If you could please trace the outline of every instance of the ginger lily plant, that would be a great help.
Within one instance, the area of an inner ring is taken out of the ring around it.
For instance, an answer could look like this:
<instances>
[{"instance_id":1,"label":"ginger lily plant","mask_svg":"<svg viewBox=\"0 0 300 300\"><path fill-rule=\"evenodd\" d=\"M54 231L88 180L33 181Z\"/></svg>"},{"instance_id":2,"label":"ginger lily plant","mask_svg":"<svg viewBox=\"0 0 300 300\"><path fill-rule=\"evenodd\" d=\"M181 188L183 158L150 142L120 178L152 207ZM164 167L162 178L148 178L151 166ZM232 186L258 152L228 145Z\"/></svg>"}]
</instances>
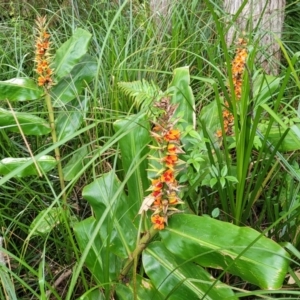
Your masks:
<instances>
[{"instance_id":1,"label":"ginger lily plant","mask_svg":"<svg viewBox=\"0 0 300 300\"><path fill-rule=\"evenodd\" d=\"M190 83L189 67L175 68L172 80L166 91L162 91L156 86L145 81L137 83L120 83L119 88L135 99L138 105L137 113L117 120L114 124L115 134L100 153L110 149L108 145L116 144L114 165L102 174L97 174L94 167L95 179L83 188L82 196L89 203L92 210L91 216L83 220L71 219L69 214L68 189L71 185L64 186L70 177L75 177L82 166L82 160L75 155L65 162L58 149L80 133L79 129L83 120L83 111L74 113L73 108L89 103L90 98L83 100L79 96L97 74L97 65L94 59L87 54L91 34L79 28L53 55L53 60L49 54L51 36L46 27L46 18L39 18L37 23L36 64L37 80L26 78L15 78L0 83L0 94L10 102L19 101L46 101L49 120L26 113L1 109L0 113L7 118L0 118L1 125L12 131L17 131L24 135L52 135L53 146L42 152L28 157L3 159L0 164L1 183L5 182L14 176L37 176L40 168L42 175L47 176L51 172L59 177L61 190L47 209L41 212L30 226L28 240L33 236L49 234L57 224L63 223L69 234L75 255L68 253L74 266L66 300L70 298L83 265L88 269L95 287L86 290L82 299L104 298L133 299L238 299L238 295L231 286L221 281L225 272L239 277L251 284L267 290L280 288L288 271L290 256L283 247L251 228L237 226L223 220L194 214L185 194L198 192L198 186L188 175L188 170L197 171L205 184L206 175L211 179L204 169L212 164L220 198L225 197L227 188L233 210L233 221L240 222L243 208L250 209L246 204L235 202L232 196L236 193L241 200L244 192L243 170L238 161L237 170L230 166L229 152L225 153L225 161L221 160L222 156L218 141L222 135L216 131L223 125L223 148L228 149L226 135L232 121L238 130L235 134L241 138L236 143L245 142L250 149L253 145L247 144L247 125L253 125L247 110L249 102L244 90L244 78L252 75L243 72L247 57L245 42L232 69L232 84L236 99L241 103L239 108L229 106L229 99L223 101L223 112L216 119L213 127L210 122L205 123L207 110L203 109L198 115L202 128L196 122L195 101ZM217 104L213 103L210 113L215 114L222 107L216 83L208 80L213 86ZM143 86L151 90L150 102L145 106L145 98L139 97L142 92L136 88ZM199 146L202 157L193 163L189 163ZM207 268L221 270L214 279ZM228 122L227 127L219 121L221 117ZM237 151L238 159L242 160L241 151ZM55 157L48 155L54 149ZM251 131L251 141L255 131ZM223 201L223 211L227 210Z\"/></svg>"}]
</instances>

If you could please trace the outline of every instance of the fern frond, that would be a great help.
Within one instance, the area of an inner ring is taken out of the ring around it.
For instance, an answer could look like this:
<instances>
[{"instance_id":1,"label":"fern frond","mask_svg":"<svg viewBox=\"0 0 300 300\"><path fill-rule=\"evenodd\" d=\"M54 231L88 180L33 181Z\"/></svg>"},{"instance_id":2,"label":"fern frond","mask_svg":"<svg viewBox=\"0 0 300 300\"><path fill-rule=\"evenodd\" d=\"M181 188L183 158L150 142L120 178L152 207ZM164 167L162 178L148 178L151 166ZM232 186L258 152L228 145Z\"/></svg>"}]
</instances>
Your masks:
<instances>
[{"instance_id":1,"label":"fern frond","mask_svg":"<svg viewBox=\"0 0 300 300\"><path fill-rule=\"evenodd\" d=\"M162 94L162 92L153 82L149 83L149 82L143 79L141 81L127 82L120 82L119 81L118 86L122 92L134 100L135 104L139 107L143 108L148 107L152 102L155 99L160 95Z\"/></svg>"}]
</instances>

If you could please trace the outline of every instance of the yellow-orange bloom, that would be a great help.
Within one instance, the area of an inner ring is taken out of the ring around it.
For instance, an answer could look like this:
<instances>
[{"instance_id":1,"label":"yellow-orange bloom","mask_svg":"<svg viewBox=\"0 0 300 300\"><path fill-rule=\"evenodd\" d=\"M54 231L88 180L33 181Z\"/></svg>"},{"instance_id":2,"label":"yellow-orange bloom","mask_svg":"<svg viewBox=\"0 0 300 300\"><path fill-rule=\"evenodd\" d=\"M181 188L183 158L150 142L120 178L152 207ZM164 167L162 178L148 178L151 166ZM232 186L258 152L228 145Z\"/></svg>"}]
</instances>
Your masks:
<instances>
[{"instance_id":1,"label":"yellow-orange bloom","mask_svg":"<svg viewBox=\"0 0 300 300\"><path fill-rule=\"evenodd\" d=\"M164 160L166 164L166 165L168 168L173 169L175 165L178 160L178 159L177 155L169 155L165 157Z\"/></svg>"},{"instance_id":2,"label":"yellow-orange bloom","mask_svg":"<svg viewBox=\"0 0 300 300\"><path fill-rule=\"evenodd\" d=\"M163 184L160 179L153 179L152 181L152 185L153 191L160 191L162 189L163 185Z\"/></svg>"},{"instance_id":3,"label":"yellow-orange bloom","mask_svg":"<svg viewBox=\"0 0 300 300\"><path fill-rule=\"evenodd\" d=\"M175 181L174 172L174 171L169 169L165 171L161 176L161 182L172 183Z\"/></svg>"},{"instance_id":4,"label":"yellow-orange bloom","mask_svg":"<svg viewBox=\"0 0 300 300\"><path fill-rule=\"evenodd\" d=\"M160 230L164 229L164 218L162 216L158 215L155 215L151 217L151 221L154 225L154 228Z\"/></svg>"},{"instance_id":5,"label":"yellow-orange bloom","mask_svg":"<svg viewBox=\"0 0 300 300\"><path fill-rule=\"evenodd\" d=\"M170 130L166 133L164 137L165 141L175 141L180 139L180 131L176 129L172 129Z\"/></svg>"}]
</instances>

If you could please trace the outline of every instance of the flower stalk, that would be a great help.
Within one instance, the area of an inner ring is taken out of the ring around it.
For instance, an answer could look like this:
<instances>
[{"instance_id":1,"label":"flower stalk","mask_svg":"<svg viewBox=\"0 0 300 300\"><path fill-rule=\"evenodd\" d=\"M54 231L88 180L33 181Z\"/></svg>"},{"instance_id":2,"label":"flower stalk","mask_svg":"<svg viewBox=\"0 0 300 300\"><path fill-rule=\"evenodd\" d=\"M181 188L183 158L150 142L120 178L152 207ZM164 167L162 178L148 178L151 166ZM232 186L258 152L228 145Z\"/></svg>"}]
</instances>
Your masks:
<instances>
[{"instance_id":1,"label":"flower stalk","mask_svg":"<svg viewBox=\"0 0 300 300\"><path fill-rule=\"evenodd\" d=\"M50 39L50 35L47 31L46 17L38 17L36 21L36 29L35 52L35 58L36 68L35 70L38 76L38 85L44 88L45 94L45 100L47 108L52 139L53 145L58 141L55 126L55 120L54 111L52 103L50 94L50 90L53 85L53 78L52 80L53 71L50 66L51 64L50 48L51 44ZM60 151L59 147L56 147L54 150L57 163L57 168L60 182L60 186L62 191L63 205L66 209L67 202L67 198L65 190L65 186L61 162Z\"/></svg>"}]
</instances>

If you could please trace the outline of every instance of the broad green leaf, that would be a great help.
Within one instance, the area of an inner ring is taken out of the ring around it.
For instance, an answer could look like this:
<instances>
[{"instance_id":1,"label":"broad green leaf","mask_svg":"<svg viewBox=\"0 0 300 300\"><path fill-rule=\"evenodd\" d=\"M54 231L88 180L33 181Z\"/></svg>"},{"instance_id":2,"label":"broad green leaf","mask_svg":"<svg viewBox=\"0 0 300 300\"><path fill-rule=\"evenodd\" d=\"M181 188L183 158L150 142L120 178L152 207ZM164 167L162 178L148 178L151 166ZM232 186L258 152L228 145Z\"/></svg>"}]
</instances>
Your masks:
<instances>
[{"instance_id":1,"label":"broad green leaf","mask_svg":"<svg viewBox=\"0 0 300 300\"><path fill-rule=\"evenodd\" d=\"M0 81L0 100L19 101L23 101L32 100L36 99L41 98L44 92L40 87L38 87L34 80L33 80L29 78L15 78L8 80L4 81Z\"/></svg>"},{"instance_id":2,"label":"broad green leaf","mask_svg":"<svg viewBox=\"0 0 300 300\"><path fill-rule=\"evenodd\" d=\"M136 282L137 300L161 300L165 299L163 297L157 290L153 285L149 279L144 278L137 274L136 278ZM123 300L134 299L134 291L133 282L131 281L130 283L124 284L118 284L116 287L116 293L118 297L119 300Z\"/></svg>"},{"instance_id":3,"label":"broad green leaf","mask_svg":"<svg viewBox=\"0 0 300 300\"><path fill-rule=\"evenodd\" d=\"M99 233L94 240L86 258L85 263L88 268L93 276L97 279L99 283L105 283L104 264L105 262L109 263L109 276L111 281L117 280L121 269L121 260L117 256L113 254L108 243L100 237L101 234ZM96 225L97 220L93 217L90 217L76 224L75 224L73 228L77 242L82 253L90 241Z\"/></svg>"},{"instance_id":4,"label":"broad green leaf","mask_svg":"<svg viewBox=\"0 0 300 300\"><path fill-rule=\"evenodd\" d=\"M48 134L51 130L48 122L41 118L34 115L22 112L13 112L0 108L0 125L3 129L14 132L19 132L18 126L15 120L15 118L17 119L19 124L22 129L22 132L26 135L41 135Z\"/></svg>"},{"instance_id":5,"label":"broad green leaf","mask_svg":"<svg viewBox=\"0 0 300 300\"><path fill-rule=\"evenodd\" d=\"M40 235L49 234L52 230L54 228L61 222L62 214L62 209L64 208L59 207L55 207L50 210L47 209L40 211L36 218L34 219L29 228L29 231L30 235ZM37 224L39 224L38 225L37 229L33 229L35 228Z\"/></svg>"},{"instance_id":6,"label":"broad green leaf","mask_svg":"<svg viewBox=\"0 0 300 300\"><path fill-rule=\"evenodd\" d=\"M153 242L144 250L142 259L145 270L152 282L165 299L175 300L190 299L200 299L213 300L220 299L225 300L226 298L235 299L233 291L226 285L220 282L215 282L216 280L206 271L201 267L190 262L186 262L169 252L161 242Z\"/></svg>"},{"instance_id":7,"label":"broad green leaf","mask_svg":"<svg viewBox=\"0 0 300 300\"><path fill-rule=\"evenodd\" d=\"M74 66L78 64L83 56L87 53L89 43L92 35L84 29L78 28L74 33L71 38L66 41L56 52L53 62L53 67L55 71L55 80L58 82L65 76L70 73Z\"/></svg>"},{"instance_id":8,"label":"broad green leaf","mask_svg":"<svg viewBox=\"0 0 300 300\"><path fill-rule=\"evenodd\" d=\"M132 210L132 205L128 200L123 190L123 187L113 171L105 174L90 184L84 187L82 194L84 199L85 199L89 202L93 209L97 220L99 220L106 208L109 208L110 213L103 224L100 230L101 238L104 240L108 238L109 233L111 233L111 250L117 255L126 259L130 253L134 250L136 242L137 230L132 221L136 215L136 212Z\"/></svg>"},{"instance_id":9,"label":"broad green leaf","mask_svg":"<svg viewBox=\"0 0 300 300\"><path fill-rule=\"evenodd\" d=\"M86 109L87 99L83 98L82 102L76 99L70 103L67 104L62 111L58 114L56 119L55 122L58 139L59 140L71 135L78 130L82 123L83 118L85 114Z\"/></svg>"},{"instance_id":10,"label":"broad green leaf","mask_svg":"<svg viewBox=\"0 0 300 300\"><path fill-rule=\"evenodd\" d=\"M105 297L103 293L100 289L96 287L97 288L92 288L92 289L88 291L78 298L78 300L105 300Z\"/></svg>"},{"instance_id":11,"label":"broad green leaf","mask_svg":"<svg viewBox=\"0 0 300 300\"><path fill-rule=\"evenodd\" d=\"M262 104L261 106L274 120L277 124L272 126L270 134L264 138L267 138L273 145L274 146L278 144L278 141L284 133L288 130L289 130L283 141L280 145L279 147L279 151L291 151L298 150L300 145L299 138L299 127L300 125L296 125L291 128L291 130L288 129L290 129L282 120L281 116L274 112L273 109L266 104ZM265 136L265 129L268 127L264 124L260 124L259 123L258 128Z\"/></svg>"},{"instance_id":12,"label":"broad green leaf","mask_svg":"<svg viewBox=\"0 0 300 300\"><path fill-rule=\"evenodd\" d=\"M88 291L78 298L78 300L105 300L105 297L103 293L100 288L95 287L97 288L92 288L92 289Z\"/></svg>"},{"instance_id":13,"label":"broad green leaf","mask_svg":"<svg viewBox=\"0 0 300 300\"><path fill-rule=\"evenodd\" d=\"M268 102L273 97L275 92L279 87L281 79L275 76L267 75L263 74L256 75L254 75L253 86L253 97L255 102L255 106Z\"/></svg>"},{"instance_id":14,"label":"broad green leaf","mask_svg":"<svg viewBox=\"0 0 300 300\"><path fill-rule=\"evenodd\" d=\"M51 90L52 99L54 99L53 106L59 107L64 106L72 100L79 97L83 90L95 77L97 69L97 63L96 59L86 54L76 64L69 73L59 80L56 85L55 84Z\"/></svg>"},{"instance_id":15,"label":"broad green leaf","mask_svg":"<svg viewBox=\"0 0 300 300\"><path fill-rule=\"evenodd\" d=\"M126 130L127 134L119 140L119 144L121 152L122 165L126 176L132 174L128 179L127 183L128 191L128 201L132 206L131 210L136 214L140 207L144 197L144 191L149 188L149 181L147 178L147 174L148 162L146 156L149 151L149 147L148 146L151 140L149 132L150 128L149 123L145 116L138 116L134 115L122 120L117 120L114 124L114 128L116 132L120 130Z\"/></svg>"},{"instance_id":16,"label":"broad green leaf","mask_svg":"<svg viewBox=\"0 0 300 300\"><path fill-rule=\"evenodd\" d=\"M279 151L283 152L287 152L299 150L300 148L300 138L299 134L300 126L298 125L293 125L282 142L279 147ZM266 137L270 143L274 146L276 146L280 140L286 129L287 130L288 129L285 125L283 129L283 127L279 125L273 125L267 137ZM259 123L258 128L263 135L265 135L267 127L268 126L264 124L260 124Z\"/></svg>"},{"instance_id":17,"label":"broad green leaf","mask_svg":"<svg viewBox=\"0 0 300 300\"><path fill-rule=\"evenodd\" d=\"M175 114L175 117L182 114L182 120L185 121L181 124L184 129L191 125L195 128L195 101L192 90L190 84L190 80L189 67L182 67L174 70L173 74L173 78L170 84L168 89L172 94L172 103L179 104ZM183 143L187 145L189 137L188 136L182 139Z\"/></svg>"},{"instance_id":18,"label":"broad green leaf","mask_svg":"<svg viewBox=\"0 0 300 300\"><path fill-rule=\"evenodd\" d=\"M87 159L88 151L88 150L87 146L84 146L79 149L76 150L71 158L68 162L66 166L65 165L63 169L64 179L65 181L69 181L71 180L78 175L78 174L82 169Z\"/></svg>"},{"instance_id":19,"label":"broad green leaf","mask_svg":"<svg viewBox=\"0 0 300 300\"><path fill-rule=\"evenodd\" d=\"M206 127L206 130L213 136L214 133L219 129L221 129L221 125L219 116L217 103L214 99L212 102L207 105L204 106L199 115L201 120L202 120Z\"/></svg>"},{"instance_id":20,"label":"broad green leaf","mask_svg":"<svg viewBox=\"0 0 300 300\"><path fill-rule=\"evenodd\" d=\"M8 174L15 169L20 167L21 165L27 163L29 160L33 160L30 158L5 158L0 161L0 175L6 175ZM36 161L41 170L46 173L53 169L57 163L55 159L51 156L46 155L41 157ZM33 175L37 175L39 174L33 161L32 162L32 164L28 166L21 170L17 177L23 177Z\"/></svg>"},{"instance_id":21,"label":"broad green leaf","mask_svg":"<svg viewBox=\"0 0 300 300\"><path fill-rule=\"evenodd\" d=\"M286 275L289 263L289 255L281 246L252 229L247 227L241 227L207 217L203 217L181 214L183 215L175 215L170 219L169 226L164 230L160 232L163 242L169 251L181 258L187 260L191 260L205 267L221 268L249 282L259 286L265 289L276 289L280 288Z\"/></svg>"}]
</instances>

